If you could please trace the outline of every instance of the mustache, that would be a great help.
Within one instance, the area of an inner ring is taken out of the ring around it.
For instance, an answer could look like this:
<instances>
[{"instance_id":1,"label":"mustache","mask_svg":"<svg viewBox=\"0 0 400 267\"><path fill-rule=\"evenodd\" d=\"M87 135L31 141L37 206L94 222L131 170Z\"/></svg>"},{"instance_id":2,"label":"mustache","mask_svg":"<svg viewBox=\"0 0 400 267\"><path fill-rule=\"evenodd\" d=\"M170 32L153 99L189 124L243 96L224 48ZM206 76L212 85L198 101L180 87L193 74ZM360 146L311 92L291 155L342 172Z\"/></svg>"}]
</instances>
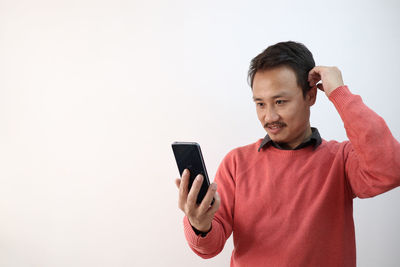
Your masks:
<instances>
[{"instance_id":1,"label":"mustache","mask_svg":"<svg viewBox=\"0 0 400 267\"><path fill-rule=\"evenodd\" d=\"M264 126L264 128L272 127L274 126L283 127L287 125L283 122L274 122L272 123L266 123Z\"/></svg>"}]
</instances>

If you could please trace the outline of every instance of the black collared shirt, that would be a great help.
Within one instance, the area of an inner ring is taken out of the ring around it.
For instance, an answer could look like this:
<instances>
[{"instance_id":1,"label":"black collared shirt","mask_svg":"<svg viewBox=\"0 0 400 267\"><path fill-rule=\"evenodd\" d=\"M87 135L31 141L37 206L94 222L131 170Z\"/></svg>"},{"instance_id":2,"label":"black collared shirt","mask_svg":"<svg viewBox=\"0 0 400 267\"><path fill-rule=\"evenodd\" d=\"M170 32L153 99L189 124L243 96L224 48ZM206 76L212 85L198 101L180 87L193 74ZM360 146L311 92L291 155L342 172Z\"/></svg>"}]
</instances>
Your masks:
<instances>
[{"instance_id":1,"label":"black collared shirt","mask_svg":"<svg viewBox=\"0 0 400 267\"><path fill-rule=\"evenodd\" d=\"M257 150L259 151L264 147L266 147L270 145L274 146L276 148L284 150L296 150L312 145L314 150L322 143L322 139L317 129L318 128L315 128L311 127L312 132L311 136L304 141L296 147L293 149L288 148L284 148L280 145L272 140L267 134L260 145L259 149Z\"/></svg>"}]
</instances>

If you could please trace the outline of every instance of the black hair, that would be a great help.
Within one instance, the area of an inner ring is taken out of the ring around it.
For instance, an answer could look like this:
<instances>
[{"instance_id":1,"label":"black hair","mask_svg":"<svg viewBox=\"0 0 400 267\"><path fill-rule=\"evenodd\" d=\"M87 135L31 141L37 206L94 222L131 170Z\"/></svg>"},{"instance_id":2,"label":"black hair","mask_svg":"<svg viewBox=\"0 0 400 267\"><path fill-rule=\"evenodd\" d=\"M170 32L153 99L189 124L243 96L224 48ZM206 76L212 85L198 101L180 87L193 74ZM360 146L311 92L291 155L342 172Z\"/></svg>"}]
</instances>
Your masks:
<instances>
[{"instance_id":1,"label":"black hair","mask_svg":"<svg viewBox=\"0 0 400 267\"><path fill-rule=\"evenodd\" d=\"M252 89L254 77L257 71L270 69L282 66L286 66L291 68L296 73L297 83L302 89L304 98L307 92L311 89L308 82L308 74L311 69L315 67L315 62L312 53L308 50L306 46L301 43L290 41L285 42L280 42L274 45L269 46L261 53L252 59L248 73L248 81Z\"/></svg>"}]
</instances>

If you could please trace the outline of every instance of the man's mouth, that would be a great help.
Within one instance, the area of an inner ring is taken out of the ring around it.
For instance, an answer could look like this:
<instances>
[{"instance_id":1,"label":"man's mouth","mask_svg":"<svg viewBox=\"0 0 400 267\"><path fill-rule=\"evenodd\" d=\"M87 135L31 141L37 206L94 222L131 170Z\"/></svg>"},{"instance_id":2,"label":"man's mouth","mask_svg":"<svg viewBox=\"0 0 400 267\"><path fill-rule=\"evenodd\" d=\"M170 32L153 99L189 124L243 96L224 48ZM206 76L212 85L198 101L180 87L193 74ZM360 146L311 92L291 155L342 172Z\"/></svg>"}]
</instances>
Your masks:
<instances>
[{"instance_id":1,"label":"man's mouth","mask_svg":"<svg viewBox=\"0 0 400 267\"><path fill-rule=\"evenodd\" d=\"M287 125L283 123L279 123L269 124L269 123L265 125L265 127L270 134L276 134L280 132L280 131Z\"/></svg>"}]
</instances>

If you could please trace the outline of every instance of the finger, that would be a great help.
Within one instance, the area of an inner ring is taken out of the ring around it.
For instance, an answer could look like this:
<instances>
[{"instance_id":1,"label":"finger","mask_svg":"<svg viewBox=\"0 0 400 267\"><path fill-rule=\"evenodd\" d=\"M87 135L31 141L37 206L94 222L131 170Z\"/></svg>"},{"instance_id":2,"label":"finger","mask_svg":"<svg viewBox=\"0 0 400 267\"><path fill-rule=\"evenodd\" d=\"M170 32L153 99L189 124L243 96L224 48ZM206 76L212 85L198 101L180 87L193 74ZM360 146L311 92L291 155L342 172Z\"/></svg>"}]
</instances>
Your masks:
<instances>
[{"instance_id":1,"label":"finger","mask_svg":"<svg viewBox=\"0 0 400 267\"><path fill-rule=\"evenodd\" d=\"M175 179L175 183L178 189L180 188L181 179L177 178L179 179Z\"/></svg>"},{"instance_id":2,"label":"finger","mask_svg":"<svg viewBox=\"0 0 400 267\"><path fill-rule=\"evenodd\" d=\"M313 87L321 80L319 79L311 79L309 82L309 86L312 87Z\"/></svg>"},{"instance_id":3,"label":"finger","mask_svg":"<svg viewBox=\"0 0 400 267\"><path fill-rule=\"evenodd\" d=\"M218 210L220 206L221 200L219 195L217 191L216 190L214 197L214 203L211 207L207 212L208 215L210 216L214 216L214 215Z\"/></svg>"},{"instance_id":4,"label":"finger","mask_svg":"<svg viewBox=\"0 0 400 267\"><path fill-rule=\"evenodd\" d=\"M188 187L190 174L189 170L185 169L183 173L182 172L182 177L180 182L179 193L179 198L180 204L186 203L188 194Z\"/></svg>"},{"instance_id":5,"label":"finger","mask_svg":"<svg viewBox=\"0 0 400 267\"><path fill-rule=\"evenodd\" d=\"M318 75L318 77L313 77L315 76L311 77L308 79L308 81L310 86L312 87L316 85L321 79Z\"/></svg>"},{"instance_id":6,"label":"finger","mask_svg":"<svg viewBox=\"0 0 400 267\"><path fill-rule=\"evenodd\" d=\"M321 76L317 73L314 73L310 72L308 76L308 80L311 86L314 86L317 82L321 80Z\"/></svg>"},{"instance_id":7,"label":"finger","mask_svg":"<svg viewBox=\"0 0 400 267\"><path fill-rule=\"evenodd\" d=\"M316 73L321 74L321 72L325 70L327 67L325 66L316 66L312 69L311 69L309 73L314 73L312 74Z\"/></svg>"},{"instance_id":8,"label":"finger","mask_svg":"<svg viewBox=\"0 0 400 267\"><path fill-rule=\"evenodd\" d=\"M308 76L308 80L312 79L313 77L318 76L318 72L317 74L314 69L313 69L309 71Z\"/></svg>"},{"instance_id":9,"label":"finger","mask_svg":"<svg viewBox=\"0 0 400 267\"><path fill-rule=\"evenodd\" d=\"M199 207L199 210L201 214L206 213L210 207L211 204L215 194L217 190L217 185L216 183L212 183L209 187L207 192L201 203Z\"/></svg>"},{"instance_id":10,"label":"finger","mask_svg":"<svg viewBox=\"0 0 400 267\"><path fill-rule=\"evenodd\" d=\"M315 67L309 71L308 75L308 79L312 79L311 78L319 75L318 73L318 69L319 68Z\"/></svg>"},{"instance_id":11,"label":"finger","mask_svg":"<svg viewBox=\"0 0 400 267\"><path fill-rule=\"evenodd\" d=\"M318 78L320 79L322 75L322 73L326 67L324 66L315 66L314 68L309 71L308 78L309 80L313 78L315 79Z\"/></svg>"},{"instance_id":12,"label":"finger","mask_svg":"<svg viewBox=\"0 0 400 267\"><path fill-rule=\"evenodd\" d=\"M199 192L200 191L203 180L204 179L202 175L198 174L200 175L197 175L192 185L187 198L187 205L190 210L196 206L197 197Z\"/></svg>"},{"instance_id":13,"label":"finger","mask_svg":"<svg viewBox=\"0 0 400 267\"><path fill-rule=\"evenodd\" d=\"M184 205L186 202L186 198L183 197L181 193L180 186L181 182L181 178L180 180L179 178L175 180L175 183L178 188L179 194L178 204L179 210L180 208L183 212L184 210Z\"/></svg>"}]
</instances>

